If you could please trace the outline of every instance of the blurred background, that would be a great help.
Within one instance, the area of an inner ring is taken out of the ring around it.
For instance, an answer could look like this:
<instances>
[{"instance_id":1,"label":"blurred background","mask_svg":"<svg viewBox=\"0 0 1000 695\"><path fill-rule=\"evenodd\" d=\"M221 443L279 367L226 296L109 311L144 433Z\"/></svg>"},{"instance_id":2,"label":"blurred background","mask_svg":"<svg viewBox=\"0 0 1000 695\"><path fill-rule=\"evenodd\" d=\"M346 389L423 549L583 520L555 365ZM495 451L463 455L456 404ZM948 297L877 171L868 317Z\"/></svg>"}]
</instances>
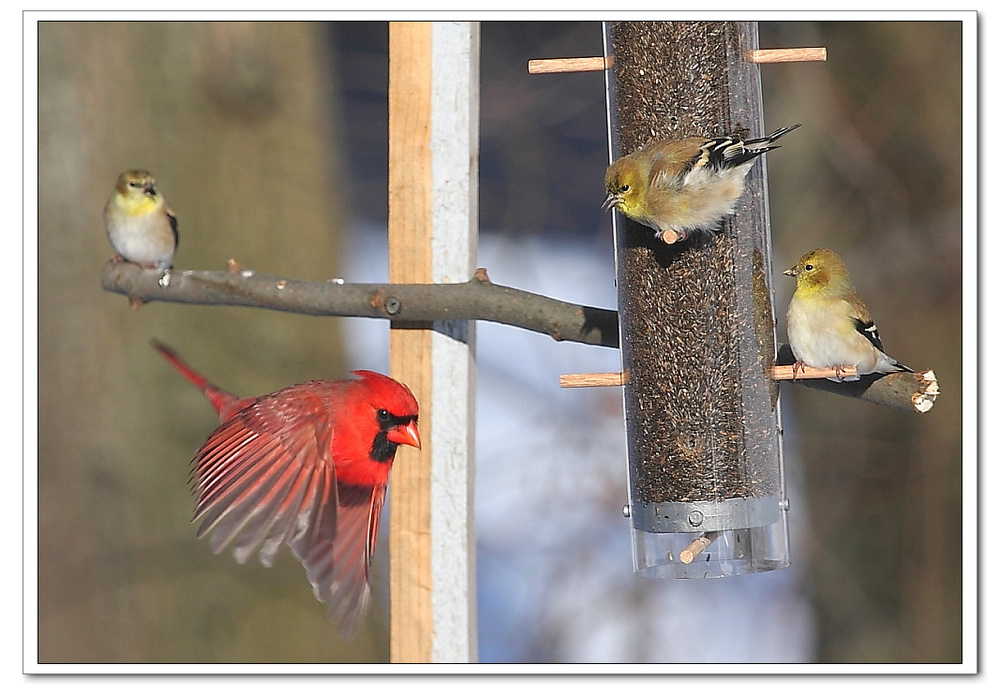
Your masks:
<instances>
[{"instance_id":1,"label":"blurred background","mask_svg":"<svg viewBox=\"0 0 1000 695\"><path fill-rule=\"evenodd\" d=\"M373 282L387 279L387 25L383 22L315 23L43 22L38 25L38 657L48 663L380 662L388 660L386 543L381 540L374 569L375 605L354 642L341 640L289 552L267 571L255 559L242 566L195 539L187 478L190 456L218 422L209 404L148 347L156 336L223 387L247 396L356 368L387 369L388 324L372 320L315 318L250 309L151 304L132 312L124 297L101 291L100 268L111 255L100 213L119 170L150 168L181 221L177 268L220 269L231 256L249 268L299 278ZM785 474L790 502L792 568L748 577L701 581L649 580L632 575L627 519L625 446L619 390L559 390L558 374L620 369L617 350L568 344L494 323L479 325L476 465L479 655L486 662L955 663L962 658L962 95L962 28L959 22L761 22L763 48L826 46L828 62L762 66L766 126L805 124L768 161L775 274L818 245L842 254L891 354L916 369L934 368L943 392L929 414L916 415L783 384ZM485 22L481 27L480 259L494 281L572 301L613 308L615 302L611 216L600 212L607 141L603 74L528 75L528 59L601 55L603 30L598 22ZM779 341L793 281L775 278Z\"/></svg>"}]
</instances>

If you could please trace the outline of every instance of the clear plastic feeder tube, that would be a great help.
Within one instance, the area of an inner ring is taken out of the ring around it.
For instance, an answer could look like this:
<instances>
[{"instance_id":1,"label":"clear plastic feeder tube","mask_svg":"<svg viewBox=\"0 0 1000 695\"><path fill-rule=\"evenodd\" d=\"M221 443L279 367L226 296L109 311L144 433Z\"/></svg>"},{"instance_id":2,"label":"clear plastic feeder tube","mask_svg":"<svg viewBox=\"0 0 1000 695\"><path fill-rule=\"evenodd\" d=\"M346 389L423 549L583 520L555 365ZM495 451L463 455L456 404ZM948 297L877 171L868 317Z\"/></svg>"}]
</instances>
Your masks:
<instances>
[{"instance_id":1,"label":"clear plastic feeder tube","mask_svg":"<svg viewBox=\"0 0 1000 695\"><path fill-rule=\"evenodd\" d=\"M717 229L670 246L654 238L652 230L615 213L616 264L623 370L629 375L623 396L628 440L629 502L634 568L641 575L664 578L693 578L744 575L788 566L788 541L777 384L768 377L775 355L772 277L763 156L752 170L734 216ZM612 160L654 139L745 132L748 138L764 135L758 66L743 61L743 52L756 48L756 24L732 22L623 22L605 24L610 138Z\"/></svg>"}]
</instances>

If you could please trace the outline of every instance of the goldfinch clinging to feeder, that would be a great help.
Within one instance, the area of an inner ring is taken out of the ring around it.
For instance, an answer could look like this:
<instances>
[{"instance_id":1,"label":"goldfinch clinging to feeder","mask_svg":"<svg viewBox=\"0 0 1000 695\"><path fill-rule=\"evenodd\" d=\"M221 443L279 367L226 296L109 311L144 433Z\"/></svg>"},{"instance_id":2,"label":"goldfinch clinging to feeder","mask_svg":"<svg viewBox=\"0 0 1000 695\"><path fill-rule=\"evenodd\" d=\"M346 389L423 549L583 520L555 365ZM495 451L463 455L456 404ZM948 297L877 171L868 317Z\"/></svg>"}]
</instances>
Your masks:
<instances>
[{"instance_id":1,"label":"goldfinch clinging to feeder","mask_svg":"<svg viewBox=\"0 0 1000 695\"><path fill-rule=\"evenodd\" d=\"M615 161L606 171L605 186L607 193L602 209L616 208L626 216L655 230L655 237L669 244L687 239L691 232L698 229L711 230L733 211L737 200L743 192L745 178L757 157L779 146L771 144L802 124L796 124L778 130L763 138L744 140L737 136L713 138L700 137L655 141Z\"/></svg>"},{"instance_id":2,"label":"goldfinch clinging to feeder","mask_svg":"<svg viewBox=\"0 0 1000 695\"><path fill-rule=\"evenodd\" d=\"M167 269L171 267L178 242L177 219L164 197L157 191L154 177L146 170L127 170L120 174L104 209L105 229L111 245L122 258L146 268Z\"/></svg>"},{"instance_id":3,"label":"goldfinch clinging to feeder","mask_svg":"<svg viewBox=\"0 0 1000 695\"><path fill-rule=\"evenodd\" d=\"M837 254L829 249L819 248L806 254L793 266L783 272L796 279L796 287L787 309L787 328L789 343L796 360L796 368L806 365L813 368L838 369L853 365L859 374L914 371L885 354L877 329L865 305L858 296L843 262ZM858 379L845 377L829 379L835 381Z\"/></svg>"}]
</instances>

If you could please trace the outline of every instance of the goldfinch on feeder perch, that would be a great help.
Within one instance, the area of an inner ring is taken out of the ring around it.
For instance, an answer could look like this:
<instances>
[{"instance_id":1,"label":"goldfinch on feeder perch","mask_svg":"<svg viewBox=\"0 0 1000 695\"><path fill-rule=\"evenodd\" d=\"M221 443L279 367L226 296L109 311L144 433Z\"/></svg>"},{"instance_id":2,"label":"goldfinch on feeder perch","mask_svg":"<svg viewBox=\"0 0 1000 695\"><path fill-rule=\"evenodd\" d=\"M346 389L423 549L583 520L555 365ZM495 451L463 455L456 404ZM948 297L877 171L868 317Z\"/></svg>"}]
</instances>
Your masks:
<instances>
[{"instance_id":1,"label":"goldfinch on feeder perch","mask_svg":"<svg viewBox=\"0 0 1000 695\"><path fill-rule=\"evenodd\" d=\"M876 327L865 305L858 295L841 258L832 250L821 248L808 252L793 266L783 272L796 279L796 288L787 309L787 328L789 343L796 360L795 369L805 365L813 368L838 370L851 366L856 368L858 375L874 373L909 372L914 371L890 357L885 352ZM846 377L829 379L833 381L856 381L858 377Z\"/></svg>"},{"instance_id":2,"label":"goldfinch on feeder perch","mask_svg":"<svg viewBox=\"0 0 1000 695\"><path fill-rule=\"evenodd\" d=\"M655 230L657 238L669 244L687 239L694 230L713 230L725 217L733 212L737 200L743 192L745 178L757 157L779 146L771 144L801 124L778 129L766 137L748 140L735 136L712 138L697 137L655 141L617 160L608 167L605 177L606 198L601 209L616 208L626 216Z\"/></svg>"}]
</instances>

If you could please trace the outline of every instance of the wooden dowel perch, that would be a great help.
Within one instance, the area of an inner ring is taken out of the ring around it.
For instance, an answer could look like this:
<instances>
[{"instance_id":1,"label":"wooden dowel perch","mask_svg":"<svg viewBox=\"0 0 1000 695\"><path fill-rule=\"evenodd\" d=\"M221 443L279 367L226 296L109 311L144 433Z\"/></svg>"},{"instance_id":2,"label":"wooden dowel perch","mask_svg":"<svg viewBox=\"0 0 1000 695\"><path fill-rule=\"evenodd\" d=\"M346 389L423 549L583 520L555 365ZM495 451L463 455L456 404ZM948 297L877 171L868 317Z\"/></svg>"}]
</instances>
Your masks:
<instances>
[{"instance_id":1,"label":"wooden dowel perch","mask_svg":"<svg viewBox=\"0 0 1000 695\"><path fill-rule=\"evenodd\" d=\"M793 365L777 365L771 368L771 378L775 380L810 379L821 379L836 377L849 378L853 378L857 376L857 370L852 366L844 367L839 370L835 369L818 369L810 367L804 365L797 368Z\"/></svg>"},{"instance_id":2,"label":"wooden dowel perch","mask_svg":"<svg viewBox=\"0 0 1000 695\"><path fill-rule=\"evenodd\" d=\"M599 71L606 70L611 64L611 58L607 62L604 57L583 57L577 58L533 59L528 62L528 74L546 74Z\"/></svg>"},{"instance_id":3,"label":"wooden dowel perch","mask_svg":"<svg viewBox=\"0 0 1000 695\"><path fill-rule=\"evenodd\" d=\"M761 64L776 63L805 62L825 62L827 58L827 50L824 46L814 48L759 49L745 52L744 59L748 62Z\"/></svg>"},{"instance_id":4,"label":"wooden dowel perch","mask_svg":"<svg viewBox=\"0 0 1000 695\"><path fill-rule=\"evenodd\" d=\"M910 412L924 413L931 409L941 390L933 369L915 373L901 372L885 375L864 375L856 381L834 382L827 379L839 375L835 369L824 370L802 367L797 370L794 380L792 376L793 366L791 362L771 367L771 378L866 401ZM627 374L613 372L585 374L564 374L560 376L560 388L569 388L624 386L628 381ZM787 345L781 345L779 351L779 361L790 359L791 352ZM856 376L856 369L850 368L841 370L839 377Z\"/></svg>"},{"instance_id":5,"label":"wooden dowel perch","mask_svg":"<svg viewBox=\"0 0 1000 695\"><path fill-rule=\"evenodd\" d=\"M846 367L839 370L833 369L817 369L806 366L796 368L792 365L778 365L771 368L771 378L775 380L810 379L824 379L836 377L852 379L857 376L856 368L852 367ZM560 387L565 388L621 386L627 383L627 375L621 372L612 372L608 373L578 373L564 374L560 376Z\"/></svg>"},{"instance_id":6,"label":"wooden dowel perch","mask_svg":"<svg viewBox=\"0 0 1000 695\"><path fill-rule=\"evenodd\" d=\"M612 64L612 58L596 57L534 59L528 61L528 74L546 74L600 71L608 69ZM823 62L827 60L827 49L823 47L808 48L759 49L745 52L744 57L747 62L763 64L772 63L815 62Z\"/></svg>"},{"instance_id":7,"label":"wooden dowel perch","mask_svg":"<svg viewBox=\"0 0 1000 695\"><path fill-rule=\"evenodd\" d=\"M689 564L715 541L721 533L717 531L706 532L691 542L679 555L680 561L684 564Z\"/></svg>"},{"instance_id":8,"label":"wooden dowel perch","mask_svg":"<svg viewBox=\"0 0 1000 695\"><path fill-rule=\"evenodd\" d=\"M607 373L573 373L560 375L560 388L567 388L600 387L613 386L624 386L628 381L628 376L627 372L609 372Z\"/></svg>"}]
</instances>

